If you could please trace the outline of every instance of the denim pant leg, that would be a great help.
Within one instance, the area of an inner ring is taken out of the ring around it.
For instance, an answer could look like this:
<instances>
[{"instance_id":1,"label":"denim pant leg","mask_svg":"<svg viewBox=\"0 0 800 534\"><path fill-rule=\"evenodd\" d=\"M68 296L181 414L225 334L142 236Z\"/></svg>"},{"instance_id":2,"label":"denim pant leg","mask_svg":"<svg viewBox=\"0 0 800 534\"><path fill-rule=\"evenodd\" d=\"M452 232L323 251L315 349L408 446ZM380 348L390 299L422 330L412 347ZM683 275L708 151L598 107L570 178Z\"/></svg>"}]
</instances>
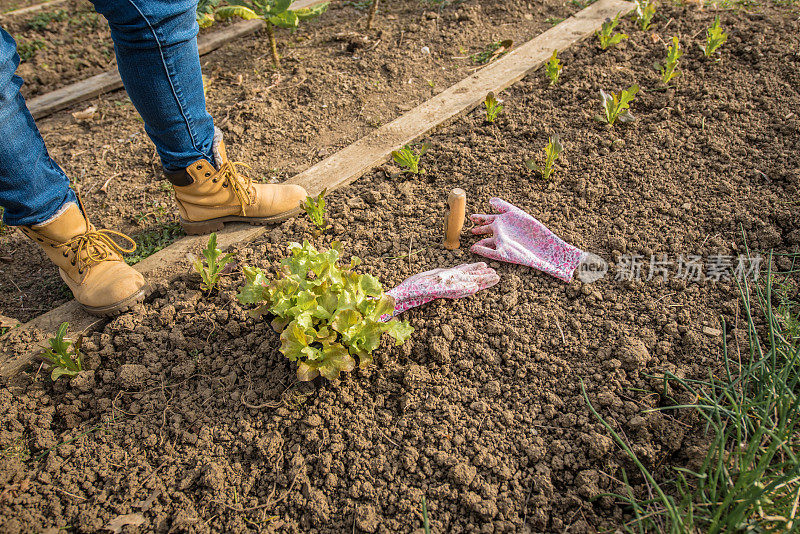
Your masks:
<instances>
[{"instance_id":1,"label":"denim pant leg","mask_svg":"<svg viewBox=\"0 0 800 534\"><path fill-rule=\"evenodd\" d=\"M134 105L144 120L146 131L155 144L164 167L168 171L183 170L199 159L206 159L213 163L212 148L214 132L213 120L206 110L201 70L196 37L199 30L195 15L197 0L92 0L96 10L107 18L115 46L118 68L127 91Z\"/></svg>"},{"instance_id":2,"label":"denim pant leg","mask_svg":"<svg viewBox=\"0 0 800 534\"><path fill-rule=\"evenodd\" d=\"M42 138L19 90L23 82L15 73L20 61L15 42L7 32L0 28L0 204L4 209L4 220L5 224L30 226L48 220L67 202L77 200L69 186L69 180L61 168L49 157Z\"/></svg>"}]
</instances>

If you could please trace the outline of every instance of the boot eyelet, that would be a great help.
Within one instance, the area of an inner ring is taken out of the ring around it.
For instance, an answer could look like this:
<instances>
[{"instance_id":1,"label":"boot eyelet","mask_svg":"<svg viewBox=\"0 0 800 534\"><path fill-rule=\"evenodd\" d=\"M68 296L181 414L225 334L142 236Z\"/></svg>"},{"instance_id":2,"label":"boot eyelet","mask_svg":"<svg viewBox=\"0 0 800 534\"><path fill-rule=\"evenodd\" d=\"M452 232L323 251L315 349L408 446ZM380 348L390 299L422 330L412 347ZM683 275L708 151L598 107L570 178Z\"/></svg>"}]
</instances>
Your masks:
<instances>
[{"instance_id":1,"label":"boot eyelet","mask_svg":"<svg viewBox=\"0 0 800 534\"><path fill-rule=\"evenodd\" d=\"M227 183L223 183L222 187L223 186L225 188L229 187L228 186L228 185Z\"/></svg>"},{"instance_id":2,"label":"boot eyelet","mask_svg":"<svg viewBox=\"0 0 800 534\"><path fill-rule=\"evenodd\" d=\"M74 265L75 267L76 263L74 260L70 262L73 267Z\"/></svg>"},{"instance_id":3,"label":"boot eyelet","mask_svg":"<svg viewBox=\"0 0 800 534\"><path fill-rule=\"evenodd\" d=\"M202 164L198 164L196 168L199 170L202 170L203 167Z\"/></svg>"},{"instance_id":4,"label":"boot eyelet","mask_svg":"<svg viewBox=\"0 0 800 534\"><path fill-rule=\"evenodd\" d=\"M219 180L215 178L213 179L212 180L213 183L217 183L218 181Z\"/></svg>"},{"instance_id":5,"label":"boot eyelet","mask_svg":"<svg viewBox=\"0 0 800 534\"><path fill-rule=\"evenodd\" d=\"M65 252L64 250L63 255L65 258L68 257L69 254L66 250Z\"/></svg>"},{"instance_id":6,"label":"boot eyelet","mask_svg":"<svg viewBox=\"0 0 800 534\"><path fill-rule=\"evenodd\" d=\"M84 270L82 269L78 269L78 272L81 276L84 272Z\"/></svg>"},{"instance_id":7,"label":"boot eyelet","mask_svg":"<svg viewBox=\"0 0 800 534\"><path fill-rule=\"evenodd\" d=\"M205 175L205 177L210 177L211 175L211 173L210 172L206 172Z\"/></svg>"}]
</instances>

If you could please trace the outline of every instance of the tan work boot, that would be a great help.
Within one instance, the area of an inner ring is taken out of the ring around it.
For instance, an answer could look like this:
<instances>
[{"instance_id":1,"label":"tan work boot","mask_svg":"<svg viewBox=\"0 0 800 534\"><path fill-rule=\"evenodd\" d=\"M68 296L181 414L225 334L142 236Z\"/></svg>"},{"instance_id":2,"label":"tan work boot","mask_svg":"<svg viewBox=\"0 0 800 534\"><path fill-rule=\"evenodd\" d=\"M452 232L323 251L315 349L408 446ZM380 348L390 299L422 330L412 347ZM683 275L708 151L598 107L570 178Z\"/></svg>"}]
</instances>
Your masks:
<instances>
[{"instance_id":1,"label":"tan work boot","mask_svg":"<svg viewBox=\"0 0 800 534\"><path fill-rule=\"evenodd\" d=\"M226 222L247 222L253 225L264 225L283 221L298 213L301 205L307 196L305 189L300 186L291 184L253 184L251 179L238 173L237 167L246 165L228 160L221 131L216 128L213 148L216 167L204 159L198 160L183 171L165 174L174 187L182 227L187 234L202 234L221 230Z\"/></svg>"},{"instance_id":2,"label":"tan work boot","mask_svg":"<svg viewBox=\"0 0 800 534\"><path fill-rule=\"evenodd\" d=\"M48 256L59 268L60 275L84 309L93 315L106 316L116 315L127 310L144 299L146 283L142 275L124 262L120 253L132 252L136 247L135 243L127 236L118 232L104 229L98 230L90 223L80 207L74 203L68 203L60 214L45 223L31 227L20 226L21 231L40 245ZM121 237L133 244L133 248L123 248L113 240L114 236Z\"/></svg>"}]
</instances>

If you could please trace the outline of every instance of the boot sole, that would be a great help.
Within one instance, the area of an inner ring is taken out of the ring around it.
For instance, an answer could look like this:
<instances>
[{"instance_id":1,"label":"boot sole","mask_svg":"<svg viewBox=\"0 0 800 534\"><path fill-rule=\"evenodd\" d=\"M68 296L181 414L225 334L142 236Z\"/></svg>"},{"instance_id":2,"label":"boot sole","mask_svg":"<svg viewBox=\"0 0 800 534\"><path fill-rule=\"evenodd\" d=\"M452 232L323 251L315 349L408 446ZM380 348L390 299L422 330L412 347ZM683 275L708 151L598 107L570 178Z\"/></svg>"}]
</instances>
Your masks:
<instances>
[{"instance_id":1,"label":"boot sole","mask_svg":"<svg viewBox=\"0 0 800 534\"><path fill-rule=\"evenodd\" d=\"M108 306L96 307L81 305L86 312L92 315L102 317L111 317L116 316L129 310L137 304L142 302L148 293L149 286L145 285L138 292L127 298L117 303Z\"/></svg>"},{"instance_id":2,"label":"boot sole","mask_svg":"<svg viewBox=\"0 0 800 534\"><path fill-rule=\"evenodd\" d=\"M193 222L180 218L180 223L184 231L188 235L198 235L207 234L221 230L226 223L237 222L248 223L253 226L263 226L282 222L300 213L302 209L298 208L273 216L263 217L228 216L211 219L203 221Z\"/></svg>"}]
</instances>

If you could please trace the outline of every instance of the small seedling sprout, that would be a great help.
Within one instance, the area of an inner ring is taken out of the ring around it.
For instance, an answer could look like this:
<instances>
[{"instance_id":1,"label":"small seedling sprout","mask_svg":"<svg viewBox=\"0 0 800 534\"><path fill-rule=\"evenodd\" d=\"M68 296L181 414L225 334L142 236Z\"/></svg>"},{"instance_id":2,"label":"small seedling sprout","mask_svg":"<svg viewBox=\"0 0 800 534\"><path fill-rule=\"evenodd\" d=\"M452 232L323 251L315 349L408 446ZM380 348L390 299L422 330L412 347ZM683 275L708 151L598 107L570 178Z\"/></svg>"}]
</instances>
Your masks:
<instances>
[{"instance_id":1,"label":"small seedling sprout","mask_svg":"<svg viewBox=\"0 0 800 534\"><path fill-rule=\"evenodd\" d=\"M64 339L69 325L64 321L59 327L54 338L48 340L50 348L45 349L42 356L50 362L52 366L51 377L53 381L64 375L71 377L76 375L82 371L82 356L80 352L80 342L74 342Z\"/></svg>"},{"instance_id":2,"label":"small seedling sprout","mask_svg":"<svg viewBox=\"0 0 800 534\"><path fill-rule=\"evenodd\" d=\"M717 14L713 25L707 29L706 41L705 45L701 45L700 47L706 57L711 57L727 39L727 35L720 26L720 20Z\"/></svg>"},{"instance_id":3,"label":"small seedling sprout","mask_svg":"<svg viewBox=\"0 0 800 534\"><path fill-rule=\"evenodd\" d=\"M683 51L679 44L679 40L677 36L672 36L672 46L669 46L666 60L664 64L658 66L661 76L661 82L665 85L669 85L670 81L678 75L677 67L679 59L683 55Z\"/></svg>"},{"instance_id":4,"label":"small seedling sprout","mask_svg":"<svg viewBox=\"0 0 800 534\"><path fill-rule=\"evenodd\" d=\"M655 0L636 0L636 8L635 10L636 20L642 31L648 30L656 11Z\"/></svg>"},{"instance_id":5,"label":"small seedling sprout","mask_svg":"<svg viewBox=\"0 0 800 534\"><path fill-rule=\"evenodd\" d=\"M628 35L623 33L615 33L614 31L620 21L620 14L618 13L614 19L606 19L603 23L600 30L596 32L596 34L600 42L600 47L604 50L619 43L624 39L628 39Z\"/></svg>"},{"instance_id":6,"label":"small seedling sprout","mask_svg":"<svg viewBox=\"0 0 800 534\"><path fill-rule=\"evenodd\" d=\"M486 116L487 122L492 123L495 121L499 114L503 111L504 107L502 103L503 101L496 98L494 92L489 92L484 102L486 110Z\"/></svg>"},{"instance_id":7,"label":"small seedling sprout","mask_svg":"<svg viewBox=\"0 0 800 534\"><path fill-rule=\"evenodd\" d=\"M221 250L217 248L217 237L216 233L211 233L207 246L202 252L205 260L197 259L194 263L194 270L201 276L202 282L201 286L203 290L209 293L217 287L221 275L227 264L232 261L233 254L229 253L224 255Z\"/></svg>"},{"instance_id":8,"label":"small seedling sprout","mask_svg":"<svg viewBox=\"0 0 800 534\"><path fill-rule=\"evenodd\" d=\"M607 93L601 89L600 92L604 113L595 117L595 120L606 123L613 126L617 120L624 123L633 122L635 119L629 110L630 105L639 89L638 85L633 85L618 95L614 93Z\"/></svg>"},{"instance_id":9,"label":"small seedling sprout","mask_svg":"<svg viewBox=\"0 0 800 534\"><path fill-rule=\"evenodd\" d=\"M290 9L293 0L228 0L228 5L220 7L216 10L217 19L225 19L235 17L239 17L246 20L259 19L264 21L269 41L274 66L279 67L280 63L274 31L275 26L282 28L293 29L297 28L300 22L315 18L325 12L329 6L327 2L313 7L294 10Z\"/></svg>"},{"instance_id":10,"label":"small seedling sprout","mask_svg":"<svg viewBox=\"0 0 800 534\"><path fill-rule=\"evenodd\" d=\"M323 189L321 193L315 197L308 196L303 206L304 209L319 233L323 232L330 227L325 220L325 209L326 203L324 197L327 193L327 189Z\"/></svg>"},{"instance_id":11,"label":"small seedling sprout","mask_svg":"<svg viewBox=\"0 0 800 534\"><path fill-rule=\"evenodd\" d=\"M549 180L552 174L555 161L563 151L563 146L560 141L560 137L557 134L550 137L547 145L544 150L546 156L544 165L537 164L533 158L525 161L525 164L528 169L539 172L543 180Z\"/></svg>"},{"instance_id":12,"label":"small seedling sprout","mask_svg":"<svg viewBox=\"0 0 800 534\"><path fill-rule=\"evenodd\" d=\"M557 50L554 50L546 66L546 73L550 81L550 85L552 86L557 84L560 76L560 73L563 67L560 62L557 56Z\"/></svg>"},{"instance_id":13,"label":"small seedling sprout","mask_svg":"<svg viewBox=\"0 0 800 534\"><path fill-rule=\"evenodd\" d=\"M414 174L425 173L425 170L419 168L419 159L427 152L430 147L430 142L426 141L417 149L412 148L410 145L405 145L399 150L394 151L391 153L394 161L408 172Z\"/></svg>"}]
</instances>

